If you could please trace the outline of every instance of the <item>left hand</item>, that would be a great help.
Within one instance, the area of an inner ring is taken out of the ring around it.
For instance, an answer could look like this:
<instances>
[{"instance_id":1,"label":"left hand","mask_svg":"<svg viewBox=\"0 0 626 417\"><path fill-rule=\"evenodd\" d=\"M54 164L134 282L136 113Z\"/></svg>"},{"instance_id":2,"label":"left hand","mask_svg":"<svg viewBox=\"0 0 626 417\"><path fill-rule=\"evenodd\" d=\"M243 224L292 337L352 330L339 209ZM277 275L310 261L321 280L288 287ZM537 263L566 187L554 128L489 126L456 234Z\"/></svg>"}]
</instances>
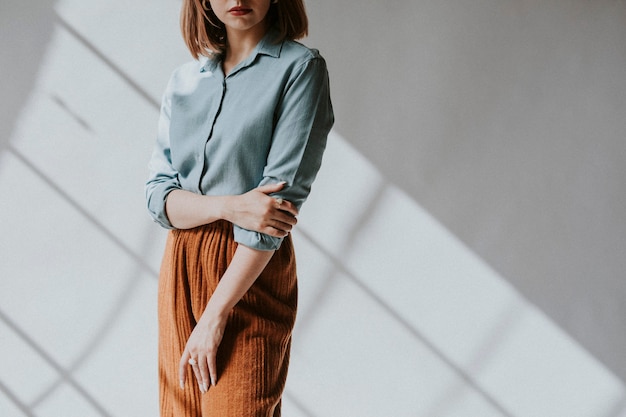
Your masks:
<instances>
[{"instance_id":1,"label":"left hand","mask_svg":"<svg viewBox=\"0 0 626 417\"><path fill-rule=\"evenodd\" d=\"M284 183L277 183L260 186L245 193L240 195L233 196L229 199L230 203L226 209L224 218L229 221L245 229L251 230L277 237L283 238L287 236L297 222L298 211L295 205L287 200L277 199L269 195L279 191L284 187Z\"/></svg>"},{"instance_id":2,"label":"left hand","mask_svg":"<svg viewBox=\"0 0 626 417\"><path fill-rule=\"evenodd\" d=\"M212 313L207 309L203 314L191 334L188 340L179 363L179 368L180 386L184 389L187 373L187 367L191 365L196 379L202 393L206 393L210 385L215 386L217 379L217 374L216 357L218 348L222 340L227 321L228 315L221 315Z\"/></svg>"}]
</instances>

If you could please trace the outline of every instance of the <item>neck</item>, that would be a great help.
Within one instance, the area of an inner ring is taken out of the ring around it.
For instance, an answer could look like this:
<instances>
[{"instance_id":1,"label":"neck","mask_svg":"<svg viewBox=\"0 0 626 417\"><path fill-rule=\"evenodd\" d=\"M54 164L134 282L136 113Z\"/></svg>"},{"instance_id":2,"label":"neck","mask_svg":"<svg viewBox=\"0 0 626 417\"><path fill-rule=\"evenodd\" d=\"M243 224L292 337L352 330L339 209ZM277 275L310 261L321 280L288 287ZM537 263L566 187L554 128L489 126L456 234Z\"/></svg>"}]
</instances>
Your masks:
<instances>
[{"instance_id":1,"label":"neck","mask_svg":"<svg viewBox=\"0 0 626 417\"><path fill-rule=\"evenodd\" d=\"M247 57L254 49L265 34L268 28L266 24L260 24L253 28L245 31L229 30L227 27L227 33L228 45L226 51L225 63L226 62L234 66L235 65Z\"/></svg>"}]
</instances>

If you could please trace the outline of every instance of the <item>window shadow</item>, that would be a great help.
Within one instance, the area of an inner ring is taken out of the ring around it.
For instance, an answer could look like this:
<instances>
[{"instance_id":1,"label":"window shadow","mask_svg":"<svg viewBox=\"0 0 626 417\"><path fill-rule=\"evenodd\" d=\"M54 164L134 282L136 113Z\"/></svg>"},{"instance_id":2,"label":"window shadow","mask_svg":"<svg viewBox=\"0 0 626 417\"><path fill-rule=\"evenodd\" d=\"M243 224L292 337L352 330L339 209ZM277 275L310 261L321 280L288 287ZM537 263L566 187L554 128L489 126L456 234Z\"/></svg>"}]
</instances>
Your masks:
<instances>
[{"instance_id":1,"label":"window shadow","mask_svg":"<svg viewBox=\"0 0 626 417\"><path fill-rule=\"evenodd\" d=\"M43 0L35 2L23 2L16 0L8 0L0 4L0 63L0 73L3 79L2 88L3 98L0 102L0 152L5 150L19 114L28 99L39 71L41 62L51 36L55 23L54 0Z\"/></svg>"}]
</instances>

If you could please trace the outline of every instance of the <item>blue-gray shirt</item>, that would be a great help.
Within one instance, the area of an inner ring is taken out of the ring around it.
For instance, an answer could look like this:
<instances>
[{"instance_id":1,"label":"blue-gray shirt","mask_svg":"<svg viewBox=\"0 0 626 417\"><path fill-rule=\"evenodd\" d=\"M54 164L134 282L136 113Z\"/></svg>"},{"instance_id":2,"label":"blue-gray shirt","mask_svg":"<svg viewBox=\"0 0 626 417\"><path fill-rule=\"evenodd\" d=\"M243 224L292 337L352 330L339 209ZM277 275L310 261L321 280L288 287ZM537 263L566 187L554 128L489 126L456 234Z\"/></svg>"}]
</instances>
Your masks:
<instances>
[{"instance_id":1,"label":"blue-gray shirt","mask_svg":"<svg viewBox=\"0 0 626 417\"><path fill-rule=\"evenodd\" d=\"M293 41L273 42L274 31L270 30L257 46L252 54L237 66L225 78L219 56L192 61L174 71L164 94L159 121L157 139L150 163L150 175L146 185L147 206L154 220L166 228L173 228L166 215L165 200L171 190L182 189L205 195L235 195L242 194L260 185L285 181L286 185L280 192L273 195L292 202L299 208L306 199L320 166L328 134L334 121L325 62L318 52ZM260 250L273 250L279 247L282 239L243 229L234 225L234 236L238 243Z\"/></svg>"}]
</instances>

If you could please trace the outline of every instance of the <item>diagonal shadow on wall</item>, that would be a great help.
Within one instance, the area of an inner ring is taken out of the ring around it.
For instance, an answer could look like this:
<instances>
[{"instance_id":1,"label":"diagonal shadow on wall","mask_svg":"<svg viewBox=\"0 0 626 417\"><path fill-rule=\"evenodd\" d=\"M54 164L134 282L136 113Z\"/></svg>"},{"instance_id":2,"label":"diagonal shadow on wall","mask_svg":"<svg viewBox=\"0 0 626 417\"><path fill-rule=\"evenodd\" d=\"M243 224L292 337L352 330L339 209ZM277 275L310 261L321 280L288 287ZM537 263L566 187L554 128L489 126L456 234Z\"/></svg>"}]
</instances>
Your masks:
<instances>
[{"instance_id":1,"label":"diagonal shadow on wall","mask_svg":"<svg viewBox=\"0 0 626 417\"><path fill-rule=\"evenodd\" d=\"M9 0L0 3L0 58L0 72L3 78L2 89L3 100L0 100L0 151L4 150L19 114L27 100L40 68L40 64L55 23L54 0L43 0L35 2L29 2L27 8L20 0Z\"/></svg>"}]
</instances>

